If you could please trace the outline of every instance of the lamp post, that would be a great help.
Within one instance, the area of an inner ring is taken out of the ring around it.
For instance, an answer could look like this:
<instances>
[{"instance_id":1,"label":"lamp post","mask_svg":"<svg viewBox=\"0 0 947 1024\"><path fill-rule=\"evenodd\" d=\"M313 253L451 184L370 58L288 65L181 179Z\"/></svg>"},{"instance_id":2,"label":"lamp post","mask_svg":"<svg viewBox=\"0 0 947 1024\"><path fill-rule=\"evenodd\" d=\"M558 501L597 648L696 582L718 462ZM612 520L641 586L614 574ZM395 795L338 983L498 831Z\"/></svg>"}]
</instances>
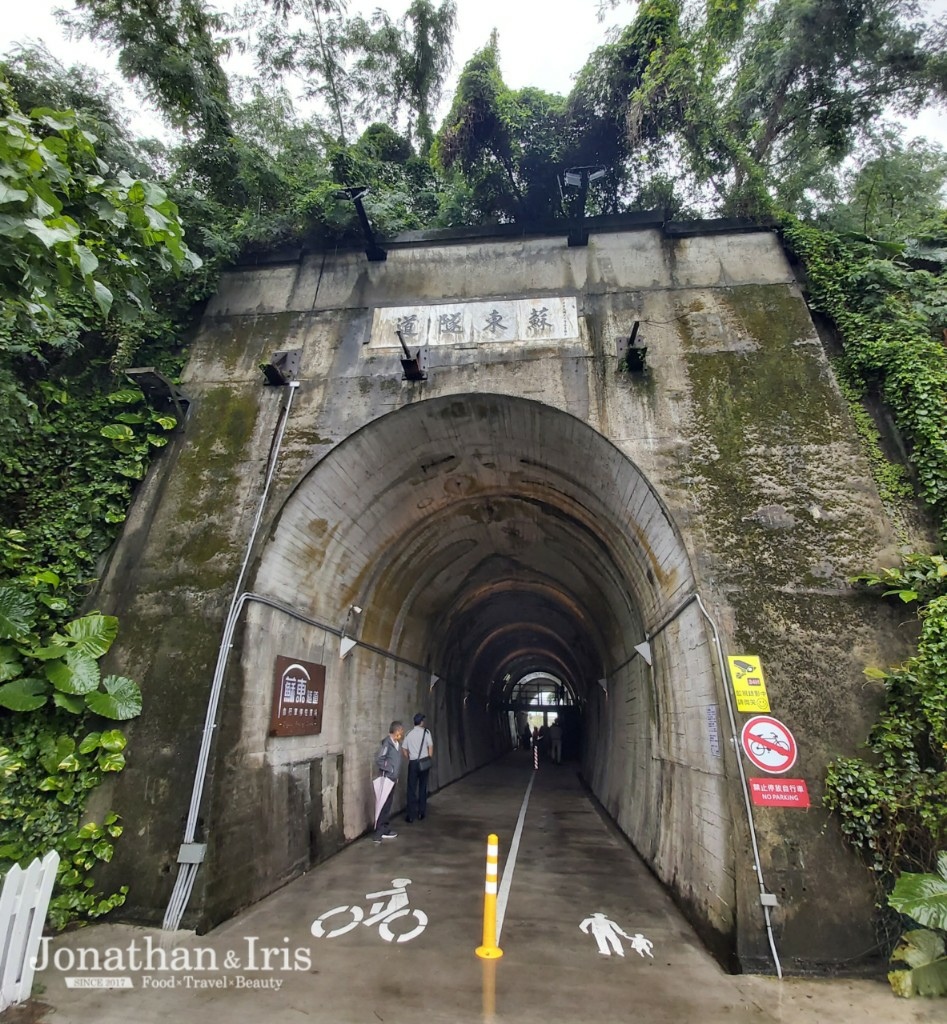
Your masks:
<instances>
[{"instance_id":1,"label":"lamp post","mask_svg":"<svg viewBox=\"0 0 947 1024\"><path fill-rule=\"evenodd\" d=\"M569 230L568 237L568 247L574 247L587 246L589 237L588 232L583 226L585 213L585 207L589 185L605 177L606 173L606 167L599 165L587 165L568 168L563 172L563 182L565 186L579 189L578 204L578 215Z\"/></svg>"}]
</instances>

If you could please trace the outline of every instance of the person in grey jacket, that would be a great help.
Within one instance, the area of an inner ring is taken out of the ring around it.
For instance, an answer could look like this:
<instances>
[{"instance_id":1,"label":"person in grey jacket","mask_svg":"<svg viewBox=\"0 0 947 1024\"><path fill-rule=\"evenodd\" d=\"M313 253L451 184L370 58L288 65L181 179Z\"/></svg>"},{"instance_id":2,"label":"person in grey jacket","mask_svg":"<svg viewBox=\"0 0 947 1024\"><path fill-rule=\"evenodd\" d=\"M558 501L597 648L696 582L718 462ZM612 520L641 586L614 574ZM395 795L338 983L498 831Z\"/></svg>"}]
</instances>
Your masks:
<instances>
[{"instance_id":1,"label":"person in grey jacket","mask_svg":"<svg viewBox=\"0 0 947 1024\"><path fill-rule=\"evenodd\" d=\"M388 735L382 740L374 761L377 771L397 784L404 758L401 752L401 742L404 736L403 724L396 720L391 722ZM395 787L392 787L378 817L373 838L374 842L379 843L383 840L396 838L398 834L390 829L390 816Z\"/></svg>"}]
</instances>

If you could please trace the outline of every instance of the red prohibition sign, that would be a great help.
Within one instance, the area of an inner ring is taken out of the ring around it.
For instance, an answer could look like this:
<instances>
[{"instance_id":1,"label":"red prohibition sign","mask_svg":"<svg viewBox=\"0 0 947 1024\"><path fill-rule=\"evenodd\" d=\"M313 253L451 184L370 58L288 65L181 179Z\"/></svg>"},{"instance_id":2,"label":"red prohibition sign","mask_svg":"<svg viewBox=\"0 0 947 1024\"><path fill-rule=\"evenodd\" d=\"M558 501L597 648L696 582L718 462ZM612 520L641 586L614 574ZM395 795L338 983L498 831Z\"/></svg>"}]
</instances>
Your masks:
<instances>
[{"instance_id":1,"label":"red prohibition sign","mask_svg":"<svg viewBox=\"0 0 947 1024\"><path fill-rule=\"evenodd\" d=\"M758 769L771 774L781 774L790 769L795 763L798 752L796 742L788 727L775 718L760 715L749 719L744 725L741 736L741 743L746 756Z\"/></svg>"}]
</instances>

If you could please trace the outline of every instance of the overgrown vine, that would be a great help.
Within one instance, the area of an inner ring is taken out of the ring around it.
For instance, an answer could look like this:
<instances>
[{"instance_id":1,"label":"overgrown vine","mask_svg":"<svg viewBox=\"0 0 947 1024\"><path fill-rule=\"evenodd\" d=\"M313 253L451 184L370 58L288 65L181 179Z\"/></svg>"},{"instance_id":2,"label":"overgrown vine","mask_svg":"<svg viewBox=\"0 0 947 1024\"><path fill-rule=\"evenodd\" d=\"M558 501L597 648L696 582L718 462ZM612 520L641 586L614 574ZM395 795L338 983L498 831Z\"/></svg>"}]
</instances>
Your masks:
<instances>
[{"instance_id":1,"label":"overgrown vine","mask_svg":"<svg viewBox=\"0 0 947 1024\"><path fill-rule=\"evenodd\" d=\"M108 774L123 769L125 740L119 729L95 729L93 715L118 720L134 717L141 711L141 697L135 682L116 676L101 677L98 664L119 631L116 618L94 614L72 619L94 578L96 563L121 528L135 483L144 475L153 452L164 445L175 421L150 409L137 389L102 392L102 374L86 373L78 380L59 379L55 387L45 381L38 387L45 400L34 434L25 439L14 459L7 454L0 492L8 526L0 532L0 563L4 567L0 594L0 709L0 835L0 872L56 849L61 860L49 913L50 925L60 928L78 917L96 917L123 903L127 886L107 895L97 891L91 872L98 862L110 860L122 827L117 814L109 813L101 823L84 819L86 797Z\"/></svg>"},{"instance_id":2,"label":"overgrown vine","mask_svg":"<svg viewBox=\"0 0 947 1024\"><path fill-rule=\"evenodd\" d=\"M118 384L114 374L136 349L152 345L151 359L177 334L167 317L153 313L151 295L171 290L176 275L201 264L185 244L178 209L161 186L107 163L96 150L97 139L78 113L39 107L25 114L0 74L0 230L5 246L0 268L0 785L0 874L55 849L61 858L48 918L55 927L104 913L123 902L126 888L108 894L97 892L91 869L109 858L123 827L113 812L99 822L86 820L86 797L109 774L123 769L125 740L119 729L101 726L101 720L123 721L141 713L141 694L134 680L102 674L99 663L118 634L118 619L93 612L77 617L101 568L99 562L124 523L135 484L144 477L153 453L165 445L176 421L150 408L139 390Z\"/></svg>"},{"instance_id":3,"label":"overgrown vine","mask_svg":"<svg viewBox=\"0 0 947 1024\"><path fill-rule=\"evenodd\" d=\"M825 805L838 814L842 831L874 872L885 904L897 878L936 870L947 847L947 560L939 553L915 552L904 556L901 566L861 575L855 581L917 610L921 631L916 652L901 666L885 670L869 666L865 674L884 685L884 706L867 739L867 756L837 758L827 769ZM943 273L914 269L895 247L849 240L794 222L785 226L785 237L804 264L811 304L834 321L844 345L841 376L850 399L870 393L888 403L908 450L922 498L931 511L943 542L947 531L947 350L934 333L947 314L947 282ZM910 969L891 972L892 983L901 994L947 992L947 971L942 936L909 931L892 958L907 961Z\"/></svg>"}]
</instances>

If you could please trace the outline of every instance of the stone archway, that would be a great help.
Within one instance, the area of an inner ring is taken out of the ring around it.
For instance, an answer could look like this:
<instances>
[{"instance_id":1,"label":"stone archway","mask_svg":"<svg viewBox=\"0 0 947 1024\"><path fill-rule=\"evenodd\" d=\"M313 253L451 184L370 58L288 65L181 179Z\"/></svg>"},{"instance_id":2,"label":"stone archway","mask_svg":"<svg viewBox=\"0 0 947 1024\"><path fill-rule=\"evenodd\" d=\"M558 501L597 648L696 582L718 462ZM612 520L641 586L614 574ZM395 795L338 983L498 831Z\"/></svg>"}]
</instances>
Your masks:
<instances>
[{"instance_id":1,"label":"stone archway","mask_svg":"<svg viewBox=\"0 0 947 1024\"><path fill-rule=\"evenodd\" d=\"M364 751L390 718L424 705L439 736L440 786L509 749L509 727L490 699L506 672L548 671L565 680L583 707L583 774L606 809L705 931L731 937L734 927L734 853L724 760L706 742L706 711L719 702L712 647L695 606L673 616L696 588L685 545L668 511L643 473L605 437L569 414L527 399L480 393L430 399L382 416L351 435L301 477L277 516L255 572L254 590L316 621L342 625L351 606L363 609L353 630L362 645L344 663L329 654L324 733L308 740L267 738L263 754L269 765L289 765L336 751L347 764L338 814L351 838L365 828ZM254 713L253 679L264 673L275 649L272 639L295 628L270 607L251 610L244 659L244 740L260 750L260 715ZM635 644L672 618L653 639L654 668L635 655Z\"/></svg>"}]
</instances>

